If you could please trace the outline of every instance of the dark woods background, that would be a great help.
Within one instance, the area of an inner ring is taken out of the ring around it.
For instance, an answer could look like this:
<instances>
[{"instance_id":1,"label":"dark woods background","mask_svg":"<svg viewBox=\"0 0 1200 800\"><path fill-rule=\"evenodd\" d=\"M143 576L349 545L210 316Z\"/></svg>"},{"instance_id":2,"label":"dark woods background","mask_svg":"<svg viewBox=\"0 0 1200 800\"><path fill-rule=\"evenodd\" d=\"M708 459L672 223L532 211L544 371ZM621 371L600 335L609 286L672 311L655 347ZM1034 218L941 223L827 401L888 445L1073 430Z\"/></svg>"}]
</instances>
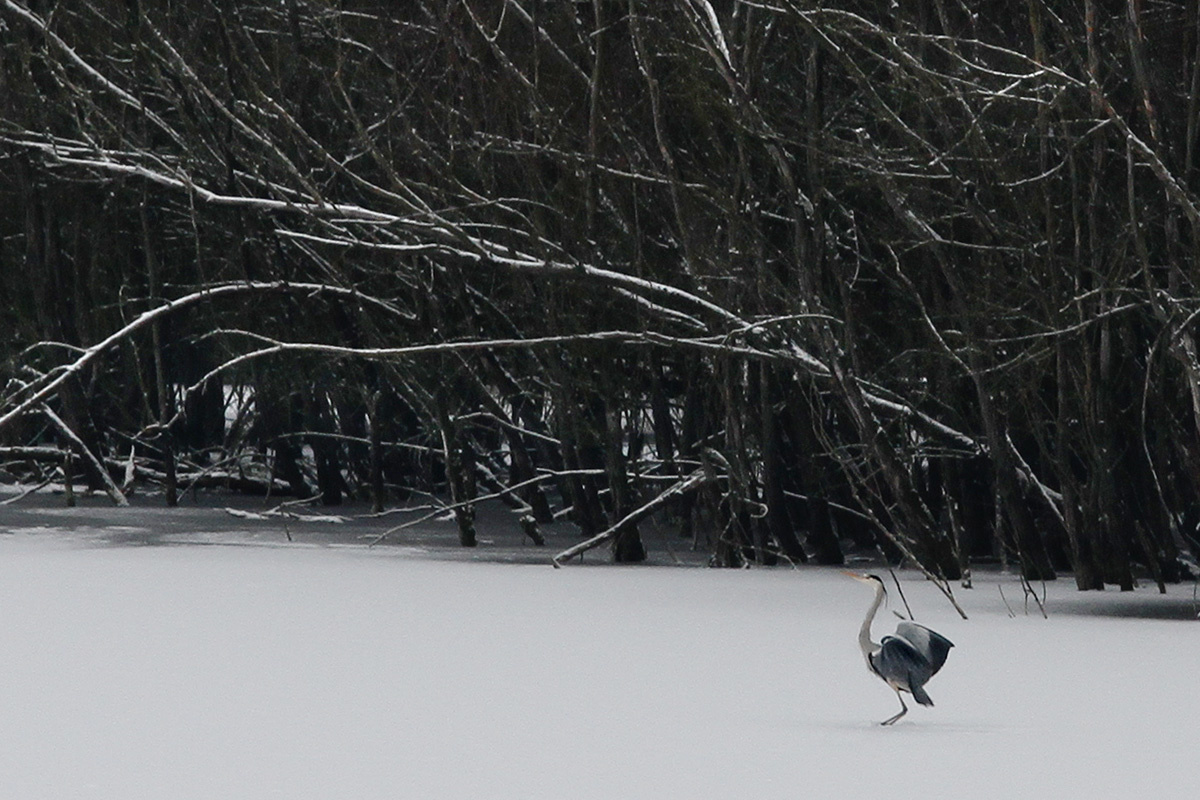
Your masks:
<instances>
[{"instance_id":1,"label":"dark woods background","mask_svg":"<svg viewBox=\"0 0 1200 800\"><path fill-rule=\"evenodd\" d=\"M386 3L0 0L0 324L5 360L0 436L9 475L38 483L66 468L120 499L123 480L161 482L169 498L196 484L389 505L415 492L432 492L455 506L463 544L474 543L473 500L493 493L525 512L529 534L561 512L623 562L644 557L639 528L652 512L726 565L784 559L837 564L850 541L954 579L975 559L1005 557L1035 580L1071 568L1081 589L1180 578L1181 557L1200 548L1200 365L1196 351L1200 77L1200 19L1195 2L1134 0L709 1L419 0Z\"/></svg>"}]
</instances>

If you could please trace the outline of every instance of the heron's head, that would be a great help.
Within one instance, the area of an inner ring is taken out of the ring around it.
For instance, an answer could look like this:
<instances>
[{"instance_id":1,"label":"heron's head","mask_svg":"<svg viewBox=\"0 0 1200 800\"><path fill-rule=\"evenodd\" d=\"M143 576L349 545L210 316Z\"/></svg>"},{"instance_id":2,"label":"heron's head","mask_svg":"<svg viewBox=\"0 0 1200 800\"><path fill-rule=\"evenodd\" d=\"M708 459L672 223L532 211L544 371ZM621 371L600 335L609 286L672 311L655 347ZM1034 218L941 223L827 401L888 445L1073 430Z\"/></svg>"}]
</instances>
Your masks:
<instances>
[{"instance_id":1,"label":"heron's head","mask_svg":"<svg viewBox=\"0 0 1200 800\"><path fill-rule=\"evenodd\" d=\"M843 571L843 574L853 579L876 587L880 587L886 589L883 581L880 576L873 574L866 574L849 571Z\"/></svg>"}]
</instances>

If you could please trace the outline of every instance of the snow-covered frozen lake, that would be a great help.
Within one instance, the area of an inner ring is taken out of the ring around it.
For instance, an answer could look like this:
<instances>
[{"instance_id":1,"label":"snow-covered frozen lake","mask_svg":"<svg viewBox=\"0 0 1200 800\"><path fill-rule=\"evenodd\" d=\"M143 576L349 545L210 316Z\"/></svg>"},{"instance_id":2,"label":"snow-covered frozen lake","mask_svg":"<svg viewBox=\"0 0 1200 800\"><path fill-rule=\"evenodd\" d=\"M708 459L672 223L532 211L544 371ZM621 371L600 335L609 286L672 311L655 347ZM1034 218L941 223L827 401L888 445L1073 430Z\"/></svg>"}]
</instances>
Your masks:
<instances>
[{"instance_id":1,"label":"snow-covered frozen lake","mask_svg":"<svg viewBox=\"0 0 1200 800\"><path fill-rule=\"evenodd\" d=\"M917 618L956 642L946 667L927 687L937 708L916 707L892 729L876 724L897 711L894 693L865 670L855 639L871 590L826 568L721 571L681 567L550 566L439 559L402 547L366 547L228 534L193 545L179 529L169 545L131 536L12 524L0 528L0 785L4 798L290 798L753 798L836 797L939 798L1193 796L1200 776L1200 632L1192 586L1080 595L1068 579L1049 587L1049 620L1023 610L1019 585L1008 575L977 578L975 590L956 593L971 618L964 622L932 588L905 572L905 592ZM889 613L876 621L876 639L896 623Z\"/></svg>"}]
</instances>

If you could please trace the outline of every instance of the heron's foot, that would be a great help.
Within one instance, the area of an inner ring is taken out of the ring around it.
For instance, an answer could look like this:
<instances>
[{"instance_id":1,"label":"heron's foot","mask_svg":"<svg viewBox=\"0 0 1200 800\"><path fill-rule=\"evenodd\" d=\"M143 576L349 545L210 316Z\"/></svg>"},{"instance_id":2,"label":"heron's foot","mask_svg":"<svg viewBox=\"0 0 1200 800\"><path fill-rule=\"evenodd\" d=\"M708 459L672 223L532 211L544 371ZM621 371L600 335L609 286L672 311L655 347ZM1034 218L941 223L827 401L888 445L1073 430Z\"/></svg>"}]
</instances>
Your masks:
<instances>
[{"instance_id":1,"label":"heron's foot","mask_svg":"<svg viewBox=\"0 0 1200 800\"><path fill-rule=\"evenodd\" d=\"M885 720L880 723L881 726L888 726L892 725L905 715L907 712L907 708L905 707L898 713L889 719Z\"/></svg>"}]
</instances>

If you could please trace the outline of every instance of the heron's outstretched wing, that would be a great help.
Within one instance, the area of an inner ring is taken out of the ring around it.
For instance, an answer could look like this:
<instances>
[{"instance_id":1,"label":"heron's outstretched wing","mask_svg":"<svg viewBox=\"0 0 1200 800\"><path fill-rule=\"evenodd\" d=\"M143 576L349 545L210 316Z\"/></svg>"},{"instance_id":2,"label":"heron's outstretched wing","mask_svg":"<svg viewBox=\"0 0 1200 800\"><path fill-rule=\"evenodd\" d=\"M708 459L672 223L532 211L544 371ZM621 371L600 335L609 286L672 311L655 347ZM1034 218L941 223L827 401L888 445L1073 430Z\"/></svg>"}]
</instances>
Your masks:
<instances>
[{"instance_id":1,"label":"heron's outstretched wing","mask_svg":"<svg viewBox=\"0 0 1200 800\"><path fill-rule=\"evenodd\" d=\"M930 667L930 676L937 673L945 662L949 651L954 645L948 639L924 626L913 622L903 621L897 625L896 636L905 640L926 659Z\"/></svg>"},{"instance_id":2,"label":"heron's outstretched wing","mask_svg":"<svg viewBox=\"0 0 1200 800\"><path fill-rule=\"evenodd\" d=\"M921 686L932 676L933 672L929 661L909 640L896 636L885 636L882 641L878 650L871 654L871 664L877 674L886 681L911 691L913 686Z\"/></svg>"}]
</instances>

